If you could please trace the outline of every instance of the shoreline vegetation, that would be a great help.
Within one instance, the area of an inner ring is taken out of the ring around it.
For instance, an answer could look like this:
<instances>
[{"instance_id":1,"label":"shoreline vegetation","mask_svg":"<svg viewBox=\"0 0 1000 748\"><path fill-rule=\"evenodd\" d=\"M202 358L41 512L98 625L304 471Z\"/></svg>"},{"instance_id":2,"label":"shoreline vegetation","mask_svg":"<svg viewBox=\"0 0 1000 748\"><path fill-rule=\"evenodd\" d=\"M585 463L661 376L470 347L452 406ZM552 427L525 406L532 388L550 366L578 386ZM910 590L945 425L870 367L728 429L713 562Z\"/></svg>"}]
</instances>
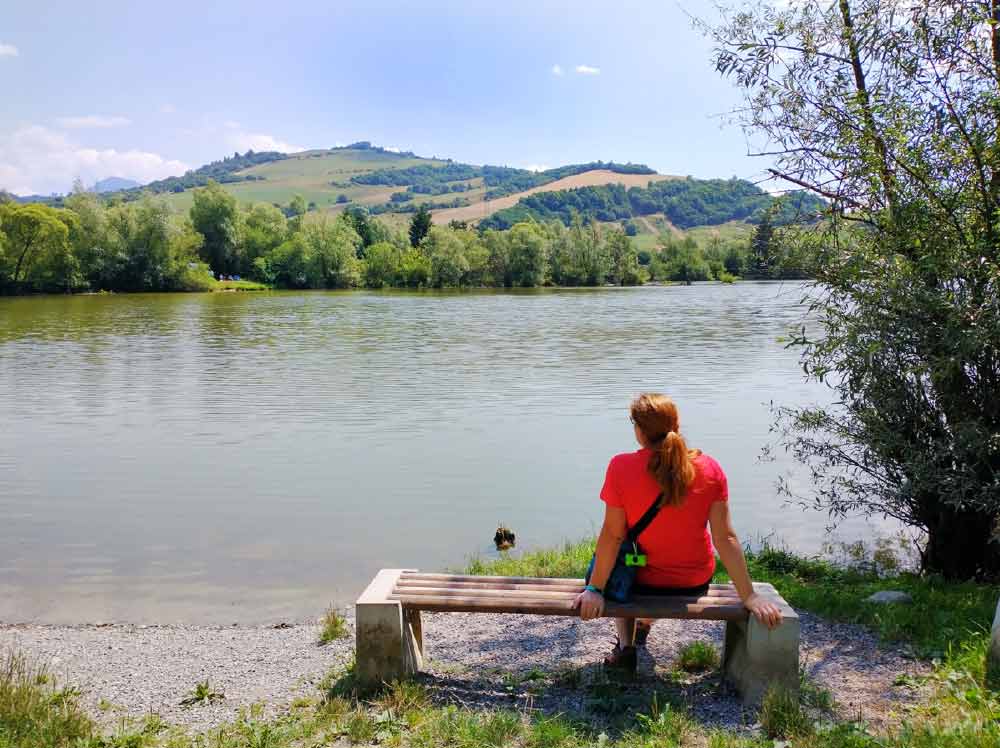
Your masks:
<instances>
[{"instance_id":1,"label":"shoreline vegetation","mask_svg":"<svg viewBox=\"0 0 1000 748\"><path fill-rule=\"evenodd\" d=\"M890 687L911 695L896 723L880 731L862 721L838 716L837 694L805 679L798 699L774 692L742 728L732 730L702 725L678 694L679 685L694 677L718 678L717 651L700 641L683 648L671 676L639 688L640 702L635 702L636 689L606 678L595 682L559 669L559 658L553 658L551 671L497 672L490 676L529 698L521 708L467 705L443 702L426 678L391 684L375 692L360 693L354 686L351 665L333 669L313 696L298 696L275 714L260 704L244 709L235 720L192 734L151 712L141 719L123 719L112 729L101 728L100 715L88 714L80 703L81 692L70 683L56 683L47 671L21 653L8 651L0 656L0 747L11 748L291 748L345 745L565 748L599 745L614 748L700 746L711 748L993 748L1000 739L1000 693L986 687L984 665L989 623L999 588L982 583L953 584L902 570L893 549L882 543L873 552L860 545L840 547L838 560L798 555L767 545L747 555L754 580L773 582L794 606L830 619L867 626L886 642L900 643L926 664L923 676L901 671ZM494 560L470 559L466 573L541 576L581 576L595 544L592 539ZM538 698L554 683L586 691L588 707L579 714L549 713L531 708L531 693ZM184 708L199 709L224 698L209 679L193 684ZM864 601L873 591L890 589L906 591L914 599L911 605L877 605ZM328 610L321 635L330 639L350 636L349 623ZM692 675L707 668L709 675Z\"/></svg>"},{"instance_id":2,"label":"shoreline vegetation","mask_svg":"<svg viewBox=\"0 0 1000 748\"><path fill-rule=\"evenodd\" d=\"M815 230L820 212L816 203L803 208L801 198L773 199L752 185L720 180L671 180L658 182L664 213L678 212L683 230L667 218L634 222L622 209L604 211L611 194L623 201L636 190L588 187L534 195L532 205L544 198L545 210L515 211L509 220L473 226L462 220L434 226L429 204L423 203L392 221L379 219L369 208L351 204L323 212L296 194L286 206L259 202L242 204L220 184L212 181L192 191L191 209L181 214L165 197L108 200L80 188L56 206L0 199L0 295L47 293L250 290L249 286L232 286L230 279L279 289L430 288L628 286L654 282L734 281L738 279L801 279L814 276L816 257L791 235Z\"/></svg>"}]
</instances>

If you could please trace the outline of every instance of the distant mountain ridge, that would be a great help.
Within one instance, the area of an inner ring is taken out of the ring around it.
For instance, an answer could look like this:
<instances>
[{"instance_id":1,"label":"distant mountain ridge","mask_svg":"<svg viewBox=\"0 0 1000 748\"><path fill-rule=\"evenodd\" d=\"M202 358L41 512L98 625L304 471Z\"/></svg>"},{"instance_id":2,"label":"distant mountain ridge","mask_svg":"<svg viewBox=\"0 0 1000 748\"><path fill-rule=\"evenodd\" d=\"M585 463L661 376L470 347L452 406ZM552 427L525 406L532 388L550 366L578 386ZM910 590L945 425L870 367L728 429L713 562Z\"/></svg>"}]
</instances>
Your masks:
<instances>
[{"instance_id":1,"label":"distant mountain ridge","mask_svg":"<svg viewBox=\"0 0 1000 748\"><path fill-rule=\"evenodd\" d=\"M134 180L113 176L97 181L93 187L93 191L100 194L125 190L141 187L141 183Z\"/></svg>"}]
</instances>

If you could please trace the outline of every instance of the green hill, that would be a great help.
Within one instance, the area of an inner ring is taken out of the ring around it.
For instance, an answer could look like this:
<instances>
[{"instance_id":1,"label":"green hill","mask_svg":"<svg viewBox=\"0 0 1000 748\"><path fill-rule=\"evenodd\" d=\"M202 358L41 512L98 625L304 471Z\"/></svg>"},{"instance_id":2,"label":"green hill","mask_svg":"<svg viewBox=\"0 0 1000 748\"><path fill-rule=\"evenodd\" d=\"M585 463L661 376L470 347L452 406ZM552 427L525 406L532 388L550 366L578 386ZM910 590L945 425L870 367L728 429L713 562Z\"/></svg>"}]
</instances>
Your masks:
<instances>
[{"instance_id":1,"label":"green hill","mask_svg":"<svg viewBox=\"0 0 1000 748\"><path fill-rule=\"evenodd\" d=\"M609 184L619 175L657 177L656 172L645 165L596 162L568 165L540 172L503 166L479 166L384 149L363 141L348 146L286 154L276 152L238 153L181 175L109 194L131 201L146 193L162 195L178 210L190 209L193 190L215 180L242 202L264 202L284 206L296 195L303 196L311 210L338 211L352 204L364 206L371 214L382 215L391 223L397 223L423 203L437 210L466 208L506 197L517 198L550 183L562 182L575 175L600 174L584 183ZM46 201L60 204L62 199Z\"/></svg>"},{"instance_id":2,"label":"green hill","mask_svg":"<svg viewBox=\"0 0 1000 748\"><path fill-rule=\"evenodd\" d=\"M392 225L402 226L421 204L434 210L434 221L441 224L456 220L502 230L525 218L571 222L574 215L606 223L632 220L640 235L653 233L649 218L661 217L670 230L756 221L775 199L746 180L702 180L661 175L645 165L596 162L567 165L539 172L502 166L475 165L390 150L362 141L348 146L289 154L270 152L235 154L185 174L115 193L129 201L146 192L163 195L178 212L190 209L193 190L215 180L242 203L268 203L284 207L298 194L304 198L310 211L335 212L355 204ZM778 222L807 217L823 207L819 200L799 196L780 205Z\"/></svg>"}]
</instances>

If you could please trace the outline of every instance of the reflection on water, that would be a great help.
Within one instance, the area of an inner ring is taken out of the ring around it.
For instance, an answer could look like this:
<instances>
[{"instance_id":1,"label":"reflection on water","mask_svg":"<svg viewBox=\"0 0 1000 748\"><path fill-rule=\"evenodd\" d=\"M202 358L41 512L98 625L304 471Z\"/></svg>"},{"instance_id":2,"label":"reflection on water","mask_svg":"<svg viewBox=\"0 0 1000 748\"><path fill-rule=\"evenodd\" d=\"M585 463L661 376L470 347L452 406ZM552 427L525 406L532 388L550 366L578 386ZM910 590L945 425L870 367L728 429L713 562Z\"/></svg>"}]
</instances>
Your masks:
<instances>
[{"instance_id":1,"label":"reflection on water","mask_svg":"<svg viewBox=\"0 0 1000 748\"><path fill-rule=\"evenodd\" d=\"M803 382L794 355L778 340L802 314L796 283L661 288L459 293L301 293L56 297L0 300L0 616L1 620L129 620L254 621L313 615L332 602L349 602L379 566L454 567L474 552L486 553L499 520L513 528L522 547L549 544L591 532L600 522L599 490L609 456L634 448L626 408L630 397L642 389L663 390L678 399L688 440L717 457L729 474L734 514L744 536L775 532L794 546L816 549L823 535L823 518L782 507L772 485L785 464L761 464L756 459L769 434L768 401L803 402L824 394Z\"/></svg>"}]
</instances>

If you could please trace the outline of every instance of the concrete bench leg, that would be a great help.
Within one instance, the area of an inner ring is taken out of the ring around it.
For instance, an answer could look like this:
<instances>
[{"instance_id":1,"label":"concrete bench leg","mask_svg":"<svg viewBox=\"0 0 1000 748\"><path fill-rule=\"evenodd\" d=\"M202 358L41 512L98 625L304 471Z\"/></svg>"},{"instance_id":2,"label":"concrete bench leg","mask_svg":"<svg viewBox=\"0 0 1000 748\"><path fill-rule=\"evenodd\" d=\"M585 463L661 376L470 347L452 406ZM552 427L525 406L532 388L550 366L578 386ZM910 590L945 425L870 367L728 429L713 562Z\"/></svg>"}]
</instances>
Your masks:
<instances>
[{"instance_id":1,"label":"concrete bench leg","mask_svg":"<svg viewBox=\"0 0 1000 748\"><path fill-rule=\"evenodd\" d=\"M419 611L404 611L400 603L388 599L403 569L389 569L380 571L356 603L356 655L355 674L360 684L370 686L401 679L418 672L422 666L422 630Z\"/></svg>"},{"instance_id":2,"label":"concrete bench leg","mask_svg":"<svg viewBox=\"0 0 1000 748\"><path fill-rule=\"evenodd\" d=\"M723 670L725 675L736 687L744 704L751 705L759 704L768 690L774 686L797 692L799 684L799 651L800 629L798 615L782 600L783 622L772 631L752 617L744 622L727 622L725 636L723 658Z\"/></svg>"}]
</instances>

